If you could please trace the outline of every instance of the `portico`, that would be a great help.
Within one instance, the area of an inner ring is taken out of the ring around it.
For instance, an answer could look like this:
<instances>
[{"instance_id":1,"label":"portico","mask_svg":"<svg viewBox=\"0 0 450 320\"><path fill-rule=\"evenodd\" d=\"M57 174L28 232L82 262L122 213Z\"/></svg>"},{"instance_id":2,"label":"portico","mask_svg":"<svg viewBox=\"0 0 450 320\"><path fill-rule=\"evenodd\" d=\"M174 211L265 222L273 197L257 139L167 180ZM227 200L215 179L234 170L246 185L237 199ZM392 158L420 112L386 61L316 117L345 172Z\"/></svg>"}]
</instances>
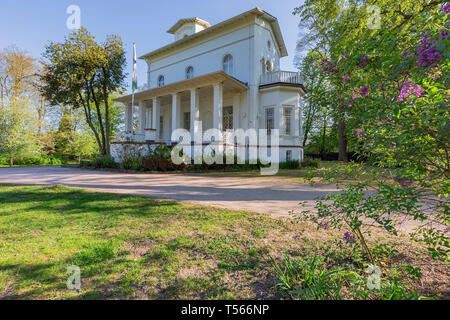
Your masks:
<instances>
[{"instance_id":1,"label":"portico","mask_svg":"<svg viewBox=\"0 0 450 320\"><path fill-rule=\"evenodd\" d=\"M133 112L131 102L131 95L119 98L118 101L124 103L126 108L125 119L126 135L131 136L133 141L144 143L172 143L171 138L172 133L175 129L182 128L190 131L192 140L199 131L199 123L202 123L202 132L213 128L221 130L239 128L239 119L241 100L246 98L247 85L221 71L155 88L135 93L135 107L139 109L138 116L137 131L133 125ZM224 118L224 108L228 108ZM224 119L226 123L224 127Z\"/></svg>"}]
</instances>

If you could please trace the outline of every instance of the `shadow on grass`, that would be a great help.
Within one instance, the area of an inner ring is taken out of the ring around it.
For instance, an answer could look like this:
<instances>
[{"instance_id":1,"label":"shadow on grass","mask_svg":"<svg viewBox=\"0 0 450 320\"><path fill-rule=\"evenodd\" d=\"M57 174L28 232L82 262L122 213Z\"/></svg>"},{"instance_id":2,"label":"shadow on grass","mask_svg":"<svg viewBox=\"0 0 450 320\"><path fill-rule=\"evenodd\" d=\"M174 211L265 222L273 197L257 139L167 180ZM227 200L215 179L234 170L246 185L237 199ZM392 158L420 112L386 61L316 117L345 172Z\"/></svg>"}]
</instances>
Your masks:
<instances>
[{"instance_id":1,"label":"shadow on grass","mask_svg":"<svg viewBox=\"0 0 450 320\"><path fill-rule=\"evenodd\" d=\"M91 192L83 190L59 186L47 187L16 187L21 189L10 191L2 191L0 185L0 203L4 206L18 204L27 204L26 211L45 211L45 213L54 213L67 215L74 214L78 214L87 212L106 215L116 214L125 215L131 213L127 210L133 210L132 215L139 216L167 212L167 210L157 210L164 208L174 208L180 204L174 201L166 200L159 201L147 197ZM0 213L0 216L15 215L15 210L11 210ZM112 200L119 202L112 205L108 202ZM14 188L15 186L7 186Z\"/></svg>"}]
</instances>

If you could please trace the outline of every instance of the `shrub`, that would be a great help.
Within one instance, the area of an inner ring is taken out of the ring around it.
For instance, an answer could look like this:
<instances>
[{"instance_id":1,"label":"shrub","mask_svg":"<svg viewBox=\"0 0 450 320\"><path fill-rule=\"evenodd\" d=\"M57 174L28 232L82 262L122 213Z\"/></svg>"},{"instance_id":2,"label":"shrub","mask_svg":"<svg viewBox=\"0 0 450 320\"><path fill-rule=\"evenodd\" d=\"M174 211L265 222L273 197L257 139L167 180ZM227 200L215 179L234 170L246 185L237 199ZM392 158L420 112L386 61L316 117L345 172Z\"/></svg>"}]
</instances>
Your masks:
<instances>
[{"instance_id":1,"label":"shrub","mask_svg":"<svg viewBox=\"0 0 450 320\"><path fill-rule=\"evenodd\" d=\"M95 168L117 168L118 166L118 164L117 164L112 156L102 156L95 159L91 162L91 166Z\"/></svg>"},{"instance_id":2,"label":"shrub","mask_svg":"<svg viewBox=\"0 0 450 320\"><path fill-rule=\"evenodd\" d=\"M300 162L296 160L289 160L291 161L282 162L279 164L279 168L282 169L298 169L300 165Z\"/></svg>"},{"instance_id":3,"label":"shrub","mask_svg":"<svg viewBox=\"0 0 450 320\"><path fill-rule=\"evenodd\" d=\"M301 162L300 166L303 168L309 167L314 168L319 168L320 164L320 160L316 159L309 158L305 158L303 162Z\"/></svg>"},{"instance_id":4,"label":"shrub","mask_svg":"<svg viewBox=\"0 0 450 320\"><path fill-rule=\"evenodd\" d=\"M165 158L163 158L155 156L149 156L151 157L147 157L143 158L142 162L142 166L145 170L152 171L186 171L188 165L184 164L177 165L172 162L172 161Z\"/></svg>"},{"instance_id":5,"label":"shrub","mask_svg":"<svg viewBox=\"0 0 450 320\"><path fill-rule=\"evenodd\" d=\"M14 165L31 166L44 166L57 165L61 165L67 162L67 160L61 157L55 156L28 156L30 157L18 158L14 160ZM9 157L6 157L2 156L4 157L0 157L0 165L9 165Z\"/></svg>"},{"instance_id":6,"label":"shrub","mask_svg":"<svg viewBox=\"0 0 450 320\"><path fill-rule=\"evenodd\" d=\"M134 170L139 171L144 169L143 166L143 158L140 156L132 157L134 156L127 156L123 157L121 164L120 163L121 168L128 170Z\"/></svg>"}]
</instances>

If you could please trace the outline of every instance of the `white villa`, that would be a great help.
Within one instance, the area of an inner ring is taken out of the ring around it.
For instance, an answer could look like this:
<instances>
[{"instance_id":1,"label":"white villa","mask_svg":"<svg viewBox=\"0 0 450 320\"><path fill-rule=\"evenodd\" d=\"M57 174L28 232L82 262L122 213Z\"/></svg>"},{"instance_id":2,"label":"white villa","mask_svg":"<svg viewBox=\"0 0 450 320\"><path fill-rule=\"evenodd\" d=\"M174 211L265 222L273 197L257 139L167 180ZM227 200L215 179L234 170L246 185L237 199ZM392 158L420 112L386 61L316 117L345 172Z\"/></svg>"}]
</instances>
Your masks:
<instances>
[{"instance_id":1,"label":"white villa","mask_svg":"<svg viewBox=\"0 0 450 320\"><path fill-rule=\"evenodd\" d=\"M305 94L300 73L280 70L280 58L288 56L277 19L261 9L256 8L212 26L207 22L198 18L181 19L167 31L174 36L174 42L139 57L147 62L148 68L147 87L135 93L135 105L139 110L137 132L134 132L132 102L132 95L123 96L117 100L125 105L126 132L113 143L112 152L116 158L126 144L148 146L162 144L172 144L176 141L171 141L172 131L178 128L183 128L189 131L193 138L200 129L204 131L213 128L226 132L238 129L265 129L269 130L280 129L280 152L279 161L294 160L303 160L302 131L302 98ZM236 143L234 147L249 148L248 142L243 146Z\"/></svg>"}]
</instances>

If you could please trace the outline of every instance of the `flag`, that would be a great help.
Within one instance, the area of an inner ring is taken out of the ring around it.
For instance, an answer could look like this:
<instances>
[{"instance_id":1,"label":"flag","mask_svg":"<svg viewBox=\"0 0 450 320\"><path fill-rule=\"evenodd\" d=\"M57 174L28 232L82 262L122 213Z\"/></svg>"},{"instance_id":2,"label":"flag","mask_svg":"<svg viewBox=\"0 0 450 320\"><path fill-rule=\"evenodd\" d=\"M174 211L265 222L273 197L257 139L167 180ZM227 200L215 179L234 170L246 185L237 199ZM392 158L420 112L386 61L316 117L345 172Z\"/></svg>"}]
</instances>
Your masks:
<instances>
[{"instance_id":1,"label":"flag","mask_svg":"<svg viewBox=\"0 0 450 320\"><path fill-rule=\"evenodd\" d=\"M133 70L132 87L132 91L134 92L137 88L137 67L136 50L136 46L137 45L133 44Z\"/></svg>"}]
</instances>

